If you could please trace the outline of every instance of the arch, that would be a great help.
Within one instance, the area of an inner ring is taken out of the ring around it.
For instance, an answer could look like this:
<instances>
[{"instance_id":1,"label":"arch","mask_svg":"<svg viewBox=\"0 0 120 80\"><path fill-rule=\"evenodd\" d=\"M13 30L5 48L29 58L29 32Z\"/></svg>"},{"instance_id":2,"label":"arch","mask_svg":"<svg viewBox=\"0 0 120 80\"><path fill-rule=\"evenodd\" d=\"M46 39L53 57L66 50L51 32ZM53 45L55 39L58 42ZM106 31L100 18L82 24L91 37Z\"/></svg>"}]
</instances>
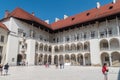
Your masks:
<instances>
[{"instance_id":1,"label":"arch","mask_svg":"<svg viewBox=\"0 0 120 80\"><path fill-rule=\"evenodd\" d=\"M62 64L64 63L64 60L63 55L59 55L59 63Z\"/></svg>"},{"instance_id":2,"label":"arch","mask_svg":"<svg viewBox=\"0 0 120 80\"><path fill-rule=\"evenodd\" d=\"M48 63L51 64L52 60L52 56L50 54L48 57Z\"/></svg>"},{"instance_id":3,"label":"arch","mask_svg":"<svg viewBox=\"0 0 120 80\"><path fill-rule=\"evenodd\" d=\"M75 54L71 54L71 65L75 65L76 63L76 58Z\"/></svg>"},{"instance_id":4,"label":"arch","mask_svg":"<svg viewBox=\"0 0 120 80\"><path fill-rule=\"evenodd\" d=\"M54 49L55 52L59 52L58 46L55 46Z\"/></svg>"},{"instance_id":5,"label":"arch","mask_svg":"<svg viewBox=\"0 0 120 80\"><path fill-rule=\"evenodd\" d=\"M17 57L17 65L22 65L22 57L23 59L22 54L18 54Z\"/></svg>"},{"instance_id":6,"label":"arch","mask_svg":"<svg viewBox=\"0 0 120 80\"><path fill-rule=\"evenodd\" d=\"M87 53L84 55L85 59L85 65L91 65L91 58L90 53Z\"/></svg>"},{"instance_id":7,"label":"arch","mask_svg":"<svg viewBox=\"0 0 120 80\"><path fill-rule=\"evenodd\" d=\"M46 53L44 56L44 63L45 65L48 61L48 55Z\"/></svg>"},{"instance_id":8,"label":"arch","mask_svg":"<svg viewBox=\"0 0 120 80\"><path fill-rule=\"evenodd\" d=\"M76 46L73 42L71 45L71 50L74 51L76 50Z\"/></svg>"},{"instance_id":9,"label":"arch","mask_svg":"<svg viewBox=\"0 0 120 80\"><path fill-rule=\"evenodd\" d=\"M109 60L109 54L105 52L104 51L101 55L101 62L103 66L104 63L108 63L106 64L110 65L110 60L109 62L110 58Z\"/></svg>"},{"instance_id":10,"label":"arch","mask_svg":"<svg viewBox=\"0 0 120 80\"><path fill-rule=\"evenodd\" d=\"M38 63L38 55L39 54L35 53L35 65L39 64Z\"/></svg>"},{"instance_id":11,"label":"arch","mask_svg":"<svg viewBox=\"0 0 120 80\"><path fill-rule=\"evenodd\" d=\"M69 45L67 43L65 46L65 51L69 51Z\"/></svg>"},{"instance_id":12,"label":"arch","mask_svg":"<svg viewBox=\"0 0 120 80\"><path fill-rule=\"evenodd\" d=\"M58 56L56 54L54 57L54 64L58 64Z\"/></svg>"},{"instance_id":13,"label":"arch","mask_svg":"<svg viewBox=\"0 0 120 80\"><path fill-rule=\"evenodd\" d=\"M39 50L42 51L43 51L43 44L41 42L40 45Z\"/></svg>"},{"instance_id":14,"label":"arch","mask_svg":"<svg viewBox=\"0 0 120 80\"><path fill-rule=\"evenodd\" d=\"M52 46L50 44L49 48L49 52L52 52Z\"/></svg>"},{"instance_id":15,"label":"arch","mask_svg":"<svg viewBox=\"0 0 120 80\"><path fill-rule=\"evenodd\" d=\"M38 51L38 43L36 41L35 47L35 51Z\"/></svg>"},{"instance_id":16,"label":"arch","mask_svg":"<svg viewBox=\"0 0 120 80\"><path fill-rule=\"evenodd\" d=\"M77 45L77 49L78 51L82 51L83 49L83 44L82 43L78 43Z\"/></svg>"},{"instance_id":17,"label":"arch","mask_svg":"<svg viewBox=\"0 0 120 80\"><path fill-rule=\"evenodd\" d=\"M44 51L47 52L48 51L48 47L47 43L44 47Z\"/></svg>"},{"instance_id":18,"label":"arch","mask_svg":"<svg viewBox=\"0 0 120 80\"><path fill-rule=\"evenodd\" d=\"M112 38L110 41L110 49L115 49L113 50L118 49L120 48L119 41L117 38Z\"/></svg>"},{"instance_id":19,"label":"arch","mask_svg":"<svg viewBox=\"0 0 120 80\"><path fill-rule=\"evenodd\" d=\"M114 52L111 54L112 62L112 66L120 66L120 53L116 52Z\"/></svg>"},{"instance_id":20,"label":"arch","mask_svg":"<svg viewBox=\"0 0 120 80\"><path fill-rule=\"evenodd\" d=\"M65 54L65 63L69 63L70 62L70 58L68 54Z\"/></svg>"},{"instance_id":21,"label":"arch","mask_svg":"<svg viewBox=\"0 0 120 80\"><path fill-rule=\"evenodd\" d=\"M78 54L77 57L78 66L79 65L83 65L83 55L82 54Z\"/></svg>"},{"instance_id":22,"label":"arch","mask_svg":"<svg viewBox=\"0 0 120 80\"><path fill-rule=\"evenodd\" d=\"M63 52L64 48L63 45L60 45L59 50L61 52Z\"/></svg>"},{"instance_id":23,"label":"arch","mask_svg":"<svg viewBox=\"0 0 120 80\"><path fill-rule=\"evenodd\" d=\"M90 44L87 40L84 44L84 49L85 51L89 51L90 49Z\"/></svg>"},{"instance_id":24,"label":"arch","mask_svg":"<svg viewBox=\"0 0 120 80\"><path fill-rule=\"evenodd\" d=\"M41 65L43 64L43 54L41 54L39 55L38 64Z\"/></svg>"},{"instance_id":25,"label":"arch","mask_svg":"<svg viewBox=\"0 0 120 80\"><path fill-rule=\"evenodd\" d=\"M104 39L100 41L100 50L107 50L109 48L108 43L109 42L105 39Z\"/></svg>"}]
</instances>

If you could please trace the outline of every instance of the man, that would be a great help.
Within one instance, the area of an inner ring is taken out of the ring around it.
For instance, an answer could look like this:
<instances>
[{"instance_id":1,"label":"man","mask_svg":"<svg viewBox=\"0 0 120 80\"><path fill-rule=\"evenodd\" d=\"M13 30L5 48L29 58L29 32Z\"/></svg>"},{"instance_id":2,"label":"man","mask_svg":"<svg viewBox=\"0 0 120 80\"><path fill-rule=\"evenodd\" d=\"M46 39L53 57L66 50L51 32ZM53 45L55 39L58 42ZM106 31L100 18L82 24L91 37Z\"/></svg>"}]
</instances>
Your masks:
<instances>
[{"instance_id":1,"label":"man","mask_svg":"<svg viewBox=\"0 0 120 80\"><path fill-rule=\"evenodd\" d=\"M5 74L6 74L7 76L9 67L8 63L4 65Z\"/></svg>"}]
</instances>

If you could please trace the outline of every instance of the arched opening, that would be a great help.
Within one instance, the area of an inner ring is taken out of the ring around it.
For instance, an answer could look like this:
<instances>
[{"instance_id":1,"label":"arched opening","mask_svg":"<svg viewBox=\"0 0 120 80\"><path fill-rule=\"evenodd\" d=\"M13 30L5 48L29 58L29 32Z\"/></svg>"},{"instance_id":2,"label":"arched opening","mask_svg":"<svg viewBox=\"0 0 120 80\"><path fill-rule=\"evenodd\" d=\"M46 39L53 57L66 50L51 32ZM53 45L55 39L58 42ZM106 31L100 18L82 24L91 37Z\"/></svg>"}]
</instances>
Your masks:
<instances>
[{"instance_id":1,"label":"arched opening","mask_svg":"<svg viewBox=\"0 0 120 80\"><path fill-rule=\"evenodd\" d=\"M48 58L48 63L51 64L52 56L50 54Z\"/></svg>"},{"instance_id":2,"label":"arched opening","mask_svg":"<svg viewBox=\"0 0 120 80\"><path fill-rule=\"evenodd\" d=\"M108 41L105 39L104 39L100 41L100 50L108 50L109 45L108 47Z\"/></svg>"},{"instance_id":3,"label":"arched opening","mask_svg":"<svg viewBox=\"0 0 120 80\"><path fill-rule=\"evenodd\" d=\"M89 42L85 42L84 45L84 51L89 51L90 50L90 46Z\"/></svg>"},{"instance_id":4,"label":"arched opening","mask_svg":"<svg viewBox=\"0 0 120 80\"><path fill-rule=\"evenodd\" d=\"M63 55L59 55L59 63L62 64L64 63L64 60Z\"/></svg>"},{"instance_id":5,"label":"arched opening","mask_svg":"<svg viewBox=\"0 0 120 80\"><path fill-rule=\"evenodd\" d=\"M54 48L55 52L59 52L58 46L55 46Z\"/></svg>"},{"instance_id":6,"label":"arched opening","mask_svg":"<svg viewBox=\"0 0 120 80\"><path fill-rule=\"evenodd\" d=\"M39 54L35 53L35 65L39 64L38 63L38 55Z\"/></svg>"},{"instance_id":7,"label":"arched opening","mask_svg":"<svg viewBox=\"0 0 120 80\"><path fill-rule=\"evenodd\" d=\"M76 63L76 58L75 54L71 54L71 65L75 65Z\"/></svg>"},{"instance_id":8,"label":"arched opening","mask_svg":"<svg viewBox=\"0 0 120 80\"><path fill-rule=\"evenodd\" d=\"M73 42L73 44L71 44L71 50L74 51L76 50L76 46Z\"/></svg>"},{"instance_id":9,"label":"arched opening","mask_svg":"<svg viewBox=\"0 0 120 80\"><path fill-rule=\"evenodd\" d=\"M83 46L82 43L78 43L77 45L77 49L78 51L82 51L83 50Z\"/></svg>"},{"instance_id":10,"label":"arched opening","mask_svg":"<svg viewBox=\"0 0 120 80\"><path fill-rule=\"evenodd\" d=\"M65 51L69 51L69 45L67 43L65 46Z\"/></svg>"},{"instance_id":11,"label":"arched opening","mask_svg":"<svg viewBox=\"0 0 120 80\"><path fill-rule=\"evenodd\" d=\"M22 65L22 56L23 55L19 54L17 56L17 63L18 67L20 65Z\"/></svg>"},{"instance_id":12,"label":"arched opening","mask_svg":"<svg viewBox=\"0 0 120 80\"><path fill-rule=\"evenodd\" d=\"M43 54L41 54L39 55L38 64L41 65L43 64Z\"/></svg>"},{"instance_id":13,"label":"arched opening","mask_svg":"<svg viewBox=\"0 0 120 80\"><path fill-rule=\"evenodd\" d=\"M70 62L70 58L68 54L66 54L65 57L65 63L69 63Z\"/></svg>"},{"instance_id":14,"label":"arched opening","mask_svg":"<svg viewBox=\"0 0 120 80\"><path fill-rule=\"evenodd\" d=\"M41 42L39 49L41 51L43 51L43 44Z\"/></svg>"},{"instance_id":15,"label":"arched opening","mask_svg":"<svg viewBox=\"0 0 120 80\"><path fill-rule=\"evenodd\" d=\"M48 60L47 61L48 56L46 55L44 55L44 64L46 64Z\"/></svg>"},{"instance_id":16,"label":"arched opening","mask_svg":"<svg viewBox=\"0 0 120 80\"><path fill-rule=\"evenodd\" d=\"M112 62L112 66L120 66L120 54L118 52L114 52L111 54Z\"/></svg>"},{"instance_id":17,"label":"arched opening","mask_svg":"<svg viewBox=\"0 0 120 80\"><path fill-rule=\"evenodd\" d=\"M109 60L109 54L107 53L102 53L101 56L101 61L103 66L104 63L108 63L106 64L110 65L110 60L109 62L110 58Z\"/></svg>"},{"instance_id":18,"label":"arched opening","mask_svg":"<svg viewBox=\"0 0 120 80\"><path fill-rule=\"evenodd\" d=\"M38 52L38 43L36 42L35 48L35 52Z\"/></svg>"},{"instance_id":19,"label":"arched opening","mask_svg":"<svg viewBox=\"0 0 120 80\"><path fill-rule=\"evenodd\" d=\"M52 46L49 46L49 52L52 52Z\"/></svg>"},{"instance_id":20,"label":"arched opening","mask_svg":"<svg viewBox=\"0 0 120 80\"><path fill-rule=\"evenodd\" d=\"M44 47L44 51L47 52L48 51L48 47L47 43Z\"/></svg>"},{"instance_id":21,"label":"arched opening","mask_svg":"<svg viewBox=\"0 0 120 80\"><path fill-rule=\"evenodd\" d=\"M83 65L83 55L82 54L78 54L77 57L78 66L79 65Z\"/></svg>"},{"instance_id":22,"label":"arched opening","mask_svg":"<svg viewBox=\"0 0 120 80\"><path fill-rule=\"evenodd\" d=\"M91 62L90 53L87 53L84 55L85 59L85 65L89 65L87 66L91 65Z\"/></svg>"},{"instance_id":23,"label":"arched opening","mask_svg":"<svg viewBox=\"0 0 120 80\"><path fill-rule=\"evenodd\" d=\"M119 40L115 38L114 38L110 40L110 49L113 50L120 49L119 42Z\"/></svg>"},{"instance_id":24,"label":"arched opening","mask_svg":"<svg viewBox=\"0 0 120 80\"><path fill-rule=\"evenodd\" d=\"M60 52L63 52L64 48L63 45L60 45L60 49L59 47Z\"/></svg>"},{"instance_id":25,"label":"arched opening","mask_svg":"<svg viewBox=\"0 0 120 80\"><path fill-rule=\"evenodd\" d=\"M54 57L54 64L58 64L58 56L56 54Z\"/></svg>"}]
</instances>

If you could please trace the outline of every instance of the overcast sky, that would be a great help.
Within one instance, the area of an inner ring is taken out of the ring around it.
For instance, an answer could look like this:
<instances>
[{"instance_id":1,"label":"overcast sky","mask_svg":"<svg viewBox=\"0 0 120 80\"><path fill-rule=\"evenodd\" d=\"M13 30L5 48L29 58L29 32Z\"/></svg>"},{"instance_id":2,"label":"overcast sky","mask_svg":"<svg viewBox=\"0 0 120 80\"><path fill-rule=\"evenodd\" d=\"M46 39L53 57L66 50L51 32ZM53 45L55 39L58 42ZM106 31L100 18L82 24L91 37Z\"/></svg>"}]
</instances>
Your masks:
<instances>
[{"instance_id":1,"label":"overcast sky","mask_svg":"<svg viewBox=\"0 0 120 80\"><path fill-rule=\"evenodd\" d=\"M51 21L49 22L54 22L55 17L62 19L63 19L63 15L65 14L69 16L71 16L87 10L91 9L96 7L96 2L100 2L101 5L107 4L112 2L112 0L0 0L0 19L4 17L4 14L5 10L9 10L10 12L16 8L17 7L19 7L25 10L30 13L35 12L35 16L36 16L41 19L44 20L50 19L49 20Z\"/></svg>"}]
</instances>

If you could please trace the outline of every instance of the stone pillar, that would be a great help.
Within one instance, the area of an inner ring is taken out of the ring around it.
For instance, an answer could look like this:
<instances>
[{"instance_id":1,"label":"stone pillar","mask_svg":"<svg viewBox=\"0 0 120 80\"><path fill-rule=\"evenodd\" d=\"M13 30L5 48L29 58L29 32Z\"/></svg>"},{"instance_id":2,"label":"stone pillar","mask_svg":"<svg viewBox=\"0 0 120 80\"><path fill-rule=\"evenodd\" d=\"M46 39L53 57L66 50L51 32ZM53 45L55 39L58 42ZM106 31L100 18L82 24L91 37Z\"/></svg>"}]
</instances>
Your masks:
<instances>
[{"instance_id":1,"label":"stone pillar","mask_svg":"<svg viewBox=\"0 0 120 80\"><path fill-rule=\"evenodd\" d=\"M109 56L110 66L112 66L112 58L110 53Z\"/></svg>"}]
</instances>

